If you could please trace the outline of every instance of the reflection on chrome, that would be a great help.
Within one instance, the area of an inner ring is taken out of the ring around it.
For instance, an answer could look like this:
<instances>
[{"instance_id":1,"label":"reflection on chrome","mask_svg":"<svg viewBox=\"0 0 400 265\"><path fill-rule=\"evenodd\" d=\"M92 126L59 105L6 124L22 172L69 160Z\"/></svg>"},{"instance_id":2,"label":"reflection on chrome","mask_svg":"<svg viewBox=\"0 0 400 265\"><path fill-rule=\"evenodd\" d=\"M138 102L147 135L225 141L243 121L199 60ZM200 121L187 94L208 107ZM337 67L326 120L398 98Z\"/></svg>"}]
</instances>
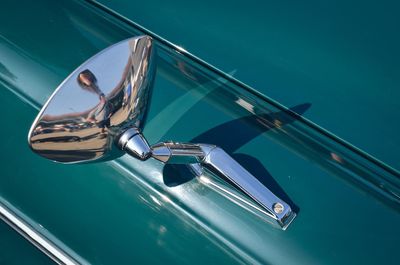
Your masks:
<instances>
[{"instance_id":1,"label":"reflection on chrome","mask_svg":"<svg viewBox=\"0 0 400 265\"><path fill-rule=\"evenodd\" d=\"M66 163L84 162L108 158L117 153L112 150L124 151L136 158L143 161L151 157L163 163L182 164L199 164L201 172L208 169L226 179L247 195L265 210L266 215L272 218L282 229L286 229L296 215L289 205L275 195L223 150L215 145L171 142L163 142L150 146L141 132L148 109L155 69L154 60L154 50L152 40L149 36L140 36L119 43L108 48L91 58L70 75L57 89L46 104L34 122L29 133L29 143L33 151L51 160ZM165 194L160 200L151 195L152 201L161 206L163 201L169 203L170 199ZM251 108L247 101L241 100L241 104ZM190 74L182 64L182 72Z\"/></svg>"},{"instance_id":2,"label":"reflection on chrome","mask_svg":"<svg viewBox=\"0 0 400 265\"><path fill-rule=\"evenodd\" d=\"M154 74L152 41L150 37L145 36L127 40L114 45L93 57L81 66L74 72L60 85L42 110L31 128L29 135L29 142L32 149L39 154L49 159L61 162L77 162L93 160L103 157L109 153L113 147L113 142L123 130L132 126L141 128L149 98L151 85Z\"/></svg>"},{"instance_id":3,"label":"reflection on chrome","mask_svg":"<svg viewBox=\"0 0 400 265\"><path fill-rule=\"evenodd\" d=\"M214 180L209 177L204 175L204 172L201 172L199 176L199 180L218 193L223 196L227 199L233 202L237 205L254 214L261 217L264 220L273 224L276 224L273 222L271 222L271 219L274 220L274 215L266 211L261 207L247 200L241 196L237 194L232 190ZM195 168L193 169L197 171L198 165L190 165ZM291 218L287 223L287 227L294 218ZM265 218L266 215L270 218Z\"/></svg>"}]
</instances>

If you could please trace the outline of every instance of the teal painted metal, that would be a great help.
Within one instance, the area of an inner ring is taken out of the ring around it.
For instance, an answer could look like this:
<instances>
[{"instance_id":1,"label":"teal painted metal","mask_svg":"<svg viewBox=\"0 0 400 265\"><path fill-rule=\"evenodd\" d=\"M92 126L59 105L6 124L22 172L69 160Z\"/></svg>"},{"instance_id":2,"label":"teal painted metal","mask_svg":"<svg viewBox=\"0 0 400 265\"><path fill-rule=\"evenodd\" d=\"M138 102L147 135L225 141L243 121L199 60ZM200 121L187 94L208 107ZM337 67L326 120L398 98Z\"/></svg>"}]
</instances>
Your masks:
<instances>
[{"instance_id":1,"label":"teal painted metal","mask_svg":"<svg viewBox=\"0 0 400 265\"><path fill-rule=\"evenodd\" d=\"M148 121L144 132L151 143L170 139L188 141L195 137L203 139L220 126L248 115L252 105L269 115L269 130L258 132L241 146L229 146L238 161L263 174L268 185L291 200L292 205L299 207L299 215L287 231L281 231L264 222L257 214L216 187L221 187L242 196L227 184L209 176L216 186L211 186L189 176L185 171L174 168L162 172L160 164L154 161L140 162L125 156L112 162L83 165L65 165L55 164L33 154L26 143L26 134L32 121L40 107L58 84L83 61L108 45L140 32L86 3L65 1L55 5L45 1L33 3L8 3L0 12L0 48L1 68L0 111L5 115L12 113L0 135L6 141L2 141L0 189L1 202L8 202L34 220L39 231L55 237L88 262L109 264L134 262L156 264L211 263L271 263L280 264L395 263L398 259L399 205L386 190L368 179L370 185L361 185L368 174L397 192L399 178L363 160L358 154L343 148L339 143L307 128L301 120L289 120L269 101L237 86L205 69L202 75L194 75L197 70L178 53L174 54L179 61L168 61L168 50L162 50ZM238 132L255 131L254 121L238 123L229 136L242 137ZM307 113L311 108L307 104L293 107L296 112ZM211 140L222 142L226 139L216 132ZM171 122L158 126L166 117L172 118ZM260 146L269 152L261 152Z\"/></svg>"},{"instance_id":2,"label":"teal painted metal","mask_svg":"<svg viewBox=\"0 0 400 265\"><path fill-rule=\"evenodd\" d=\"M398 26L400 25L400 5L399 1L385 0L380 2L356 0L325 1L311 0L298 2L292 1L243 1L221 0L187 1L181 0L165 1L161 0L141 1L122 0L118 1L98 0L102 3L170 41L179 45L203 59L226 72L235 71L235 77L287 106L311 102L312 106L304 116L395 168L400 169L400 157L398 153L400 124L398 120L400 89L400 79L398 63L400 59Z\"/></svg>"},{"instance_id":3,"label":"teal painted metal","mask_svg":"<svg viewBox=\"0 0 400 265\"><path fill-rule=\"evenodd\" d=\"M48 264L53 264L53 262L24 238L21 236L5 223L0 220L0 247L1 251L0 258L0 264L18 265L23 264L41 265Z\"/></svg>"}]
</instances>

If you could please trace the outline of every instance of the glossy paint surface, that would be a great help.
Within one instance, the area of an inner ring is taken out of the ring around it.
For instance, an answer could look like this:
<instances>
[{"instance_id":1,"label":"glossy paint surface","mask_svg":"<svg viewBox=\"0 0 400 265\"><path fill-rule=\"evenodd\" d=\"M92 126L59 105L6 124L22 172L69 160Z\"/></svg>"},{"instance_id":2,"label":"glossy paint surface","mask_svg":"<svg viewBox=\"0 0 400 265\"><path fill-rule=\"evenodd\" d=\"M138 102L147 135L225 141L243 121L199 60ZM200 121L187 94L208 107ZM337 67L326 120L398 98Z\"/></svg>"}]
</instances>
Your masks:
<instances>
[{"instance_id":1,"label":"glossy paint surface","mask_svg":"<svg viewBox=\"0 0 400 265\"><path fill-rule=\"evenodd\" d=\"M21 264L36 264L40 265L49 264L53 264L53 262L39 250L5 223L1 221L0 224L0 245L1 251L0 260L0 264L18 265Z\"/></svg>"},{"instance_id":2,"label":"glossy paint surface","mask_svg":"<svg viewBox=\"0 0 400 265\"><path fill-rule=\"evenodd\" d=\"M243 1L186 1L182 0L164 1L160 0L142 1L120 0L122 1L98 0L102 3L126 17L187 50L206 61L228 73L233 73L236 78L250 85L264 94L288 106L306 103L312 104L304 116L349 142L395 168L400 169L400 156L397 151L400 144L400 123L398 118L400 91L399 59L400 37L398 33L400 22L400 2L391 0L385 0L380 2L355 0L325 1L314 0L300 1L259 1L255 0Z\"/></svg>"},{"instance_id":3,"label":"glossy paint surface","mask_svg":"<svg viewBox=\"0 0 400 265\"><path fill-rule=\"evenodd\" d=\"M140 32L85 4L64 1L56 5L46 1L7 4L7 9L0 10L0 47L1 69L0 110L4 115L12 112L12 118L4 118L6 129L0 131L2 141L0 189L1 203L8 203L26 214L41 232L62 242L77 259L93 263L111 264L120 263L183 264L226 263L323 264L354 263L375 264L380 263L395 264L398 259L399 203L389 194L398 194L398 178L393 174L360 157L358 153L343 147L338 142L312 130L299 117L288 115L270 102L204 69L201 73L178 52L172 58L167 50L159 56L163 59L157 72L148 122L143 130L150 143L172 139L197 142L204 141L220 145L251 172L265 176L261 181L297 209L298 216L287 231L278 230L262 220L256 210L236 198L244 198L227 184L207 175L206 183L200 178L194 178L183 168L169 167L162 169L160 163L153 161L140 162L126 156L113 162L84 165L63 165L52 163L32 153L26 142L26 135L30 125L42 105L61 81L85 60L107 46ZM308 104L290 105L293 111L305 115L311 108Z\"/></svg>"}]
</instances>

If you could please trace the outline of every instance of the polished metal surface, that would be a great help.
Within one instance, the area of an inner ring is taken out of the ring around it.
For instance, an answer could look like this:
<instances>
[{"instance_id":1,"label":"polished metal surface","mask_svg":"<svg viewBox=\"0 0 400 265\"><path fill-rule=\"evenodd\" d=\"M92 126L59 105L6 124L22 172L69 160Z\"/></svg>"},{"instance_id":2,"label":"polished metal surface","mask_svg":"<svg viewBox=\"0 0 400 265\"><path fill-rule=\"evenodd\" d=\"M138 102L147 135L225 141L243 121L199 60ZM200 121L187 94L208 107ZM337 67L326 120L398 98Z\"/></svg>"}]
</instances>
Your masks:
<instances>
[{"instance_id":1,"label":"polished metal surface","mask_svg":"<svg viewBox=\"0 0 400 265\"><path fill-rule=\"evenodd\" d=\"M197 163L203 160L205 154L200 145L196 144L187 143L165 142L163 143L159 143L152 146L152 157L165 163L176 164L186 164Z\"/></svg>"},{"instance_id":2,"label":"polished metal surface","mask_svg":"<svg viewBox=\"0 0 400 265\"><path fill-rule=\"evenodd\" d=\"M152 157L164 163L169 163L173 164L182 163L200 163L203 169L206 168L213 172L225 178L246 194L266 210L266 214L273 218L282 229L286 229L296 216L289 205L275 195L228 154L222 149L213 145L201 144L181 143L168 142L155 144L152 148ZM204 173L198 171L198 167L193 168L198 176Z\"/></svg>"},{"instance_id":3,"label":"polished metal surface","mask_svg":"<svg viewBox=\"0 0 400 265\"><path fill-rule=\"evenodd\" d=\"M123 150L124 150L131 155L141 160L145 160L150 157L151 151L151 150L145 138L140 134L136 134L128 140Z\"/></svg>"},{"instance_id":4,"label":"polished metal surface","mask_svg":"<svg viewBox=\"0 0 400 265\"><path fill-rule=\"evenodd\" d=\"M217 172L221 175L226 178L242 191L263 207L272 218L277 221L278 225L284 229L289 225L296 215L288 204L276 196L250 173L222 149L218 147L202 146L201 147L205 152L205 156L201 163L212 170Z\"/></svg>"},{"instance_id":5,"label":"polished metal surface","mask_svg":"<svg viewBox=\"0 0 400 265\"><path fill-rule=\"evenodd\" d=\"M146 114L154 73L153 59L154 55L152 40L149 36L141 36L120 42L102 51L83 64L63 82L49 99L33 124L29 133L28 140L33 151L51 160L68 163L90 161L105 157L110 154L117 137L129 127L141 128Z\"/></svg>"},{"instance_id":6,"label":"polished metal surface","mask_svg":"<svg viewBox=\"0 0 400 265\"><path fill-rule=\"evenodd\" d=\"M207 168L226 179L260 205L266 212L282 229L286 229L295 216L289 205L277 197L221 148L214 145L171 142L161 142L150 147L147 141L141 132L148 108L155 68L153 56L154 52L151 38L147 36L142 36L117 43L94 56L76 70L61 84L50 98L32 125L28 138L31 148L39 154L49 159L65 163L74 163L91 161L99 159L110 158L115 146L142 161L152 157L164 163L190 165L199 163L203 169Z\"/></svg>"}]
</instances>

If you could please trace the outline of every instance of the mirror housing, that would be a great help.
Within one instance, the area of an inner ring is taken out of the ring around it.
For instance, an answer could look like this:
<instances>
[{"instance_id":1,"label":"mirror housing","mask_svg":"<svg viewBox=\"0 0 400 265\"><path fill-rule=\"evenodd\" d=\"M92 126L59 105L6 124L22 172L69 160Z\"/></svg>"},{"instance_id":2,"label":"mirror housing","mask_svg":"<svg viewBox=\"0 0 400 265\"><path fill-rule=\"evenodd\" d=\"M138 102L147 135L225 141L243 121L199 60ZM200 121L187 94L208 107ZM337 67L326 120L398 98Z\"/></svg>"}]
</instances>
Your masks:
<instances>
[{"instance_id":1,"label":"mirror housing","mask_svg":"<svg viewBox=\"0 0 400 265\"><path fill-rule=\"evenodd\" d=\"M42 156L57 162L70 163L86 162L107 158L115 148L115 143L123 132L129 128L134 127L140 130L145 120L150 99L155 71L155 53L152 38L148 36L141 36L122 41L105 49L88 60L63 81L48 100L31 127L28 137L28 141L32 150Z\"/></svg>"}]
</instances>

